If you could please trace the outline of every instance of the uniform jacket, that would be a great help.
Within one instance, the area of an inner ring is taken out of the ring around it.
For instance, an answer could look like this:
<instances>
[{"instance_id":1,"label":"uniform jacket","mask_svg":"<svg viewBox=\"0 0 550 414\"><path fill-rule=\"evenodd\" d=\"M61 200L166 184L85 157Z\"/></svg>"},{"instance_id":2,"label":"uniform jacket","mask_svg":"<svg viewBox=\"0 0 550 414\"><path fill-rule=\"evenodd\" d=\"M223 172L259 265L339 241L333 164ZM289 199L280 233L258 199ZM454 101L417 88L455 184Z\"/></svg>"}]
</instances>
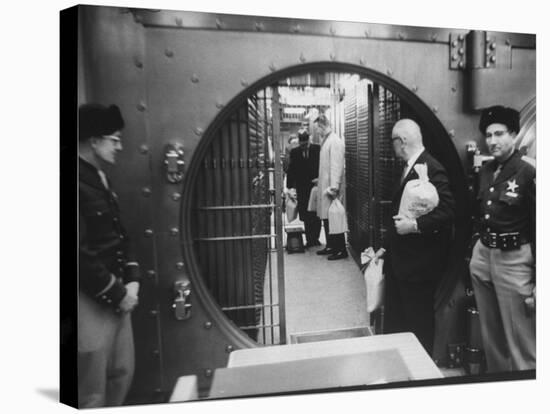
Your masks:
<instances>
[{"instance_id":1,"label":"uniform jacket","mask_svg":"<svg viewBox=\"0 0 550 414\"><path fill-rule=\"evenodd\" d=\"M434 281L440 279L448 260L455 206L453 195L450 189L447 174L443 166L428 153L424 150L414 164L427 163L429 181L435 186L439 197L439 205L429 213L416 219L419 233L410 233L402 236L397 233L392 221L388 228L388 234L384 244L388 252L385 264L396 279L410 281ZM398 214L401 198L406 182L419 178L413 166L407 175L394 193L392 200L392 217Z\"/></svg>"},{"instance_id":2,"label":"uniform jacket","mask_svg":"<svg viewBox=\"0 0 550 414\"><path fill-rule=\"evenodd\" d=\"M126 293L125 283L139 280L139 269L131 254L128 239L120 220L119 209L115 194L104 186L95 167L79 157L79 287L80 291L107 306L116 308Z\"/></svg>"},{"instance_id":3,"label":"uniform jacket","mask_svg":"<svg viewBox=\"0 0 550 414\"><path fill-rule=\"evenodd\" d=\"M342 186L344 178L344 166L345 148L343 140L335 133L332 131L322 144L320 151L318 191L317 214L321 219L328 219L328 210L332 201L330 197L325 193L329 187L338 189L340 192L339 197L342 197Z\"/></svg>"},{"instance_id":4,"label":"uniform jacket","mask_svg":"<svg viewBox=\"0 0 550 414\"><path fill-rule=\"evenodd\" d=\"M479 175L480 180L479 191L477 196L478 206L477 214L479 230L494 233L503 233L518 232L534 245L536 237L536 200L535 183L536 171L534 166L522 159L522 154L516 151L503 165L498 176L494 180L494 173L498 166L498 162L493 160L485 164L481 169Z\"/></svg>"},{"instance_id":5,"label":"uniform jacket","mask_svg":"<svg viewBox=\"0 0 550 414\"><path fill-rule=\"evenodd\" d=\"M287 188L296 188L298 197L298 208L301 218L306 213L311 189L314 185L311 181L318 177L319 169L320 146L316 144L310 144L308 148L308 159L304 158L302 147L298 147L291 150L290 155L290 160L287 178Z\"/></svg>"}]
</instances>

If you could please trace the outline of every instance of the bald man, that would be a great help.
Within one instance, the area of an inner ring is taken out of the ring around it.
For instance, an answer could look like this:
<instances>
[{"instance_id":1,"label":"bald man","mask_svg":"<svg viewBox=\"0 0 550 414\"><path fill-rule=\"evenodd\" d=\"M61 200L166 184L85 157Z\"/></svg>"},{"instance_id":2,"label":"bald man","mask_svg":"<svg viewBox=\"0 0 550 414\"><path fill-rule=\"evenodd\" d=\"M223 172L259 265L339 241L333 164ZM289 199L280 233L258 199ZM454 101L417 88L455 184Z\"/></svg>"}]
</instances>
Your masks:
<instances>
[{"instance_id":1,"label":"bald man","mask_svg":"<svg viewBox=\"0 0 550 414\"><path fill-rule=\"evenodd\" d=\"M389 227L385 245L387 252L384 267L386 278L386 294L384 320L385 333L413 332L430 355L432 351L434 338L434 296L437 285L442 276L448 257L455 206L446 171L443 166L426 151L423 145L421 132L417 123L409 119L402 119L396 123L392 131L392 141L395 155L406 162L400 183L393 196L392 202L393 226ZM434 210L416 219L398 214L401 199L406 183L419 177L413 167L417 164L426 164L430 181L436 188L439 198L439 204Z\"/></svg>"}]
</instances>

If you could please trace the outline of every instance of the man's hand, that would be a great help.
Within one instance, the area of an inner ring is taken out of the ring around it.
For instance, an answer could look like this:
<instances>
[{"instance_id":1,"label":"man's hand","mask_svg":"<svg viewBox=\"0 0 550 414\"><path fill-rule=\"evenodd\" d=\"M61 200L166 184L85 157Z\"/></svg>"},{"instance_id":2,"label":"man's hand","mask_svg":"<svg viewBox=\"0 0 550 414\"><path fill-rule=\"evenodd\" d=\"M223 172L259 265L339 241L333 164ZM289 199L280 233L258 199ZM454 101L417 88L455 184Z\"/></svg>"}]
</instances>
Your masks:
<instances>
[{"instance_id":1,"label":"man's hand","mask_svg":"<svg viewBox=\"0 0 550 414\"><path fill-rule=\"evenodd\" d=\"M131 282L126 285L127 292L126 294L119 304L119 309L124 313L130 312L138 305L139 299L138 301L139 283L137 282Z\"/></svg>"},{"instance_id":2,"label":"man's hand","mask_svg":"<svg viewBox=\"0 0 550 414\"><path fill-rule=\"evenodd\" d=\"M315 178L310 181L315 185L319 184L318 183L318 178Z\"/></svg>"},{"instance_id":3,"label":"man's hand","mask_svg":"<svg viewBox=\"0 0 550 414\"><path fill-rule=\"evenodd\" d=\"M415 219L411 219L403 215L399 214L393 217L396 230L399 235L404 235L412 233L416 233L418 232L416 220Z\"/></svg>"},{"instance_id":4,"label":"man's hand","mask_svg":"<svg viewBox=\"0 0 550 414\"><path fill-rule=\"evenodd\" d=\"M525 302L525 305L528 310L534 312L536 307L536 286L533 288L532 295L526 298L524 302Z\"/></svg>"},{"instance_id":5,"label":"man's hand","mask_svg":"<svg viewBox=\"0 0 550 414\"><path fill-rule=\"evenodd\" d=\"M126 284L125 286L127 290L127 292L133 296L137 297L139 292L139 288L140 288L139 282L135 281L134 281Z\"/></svg>"},{"instance_id":6,"label":"man's hand","mask_svg":"<svg viewBox=\"0 0 550 414\"><path fill-rule=\"evenodd\" d=\"M334 199L338 196L339 192L340 191L336 188L332 187L328 187L326 191L326 192L330 199Z\"/></svg>"}]
</instances>

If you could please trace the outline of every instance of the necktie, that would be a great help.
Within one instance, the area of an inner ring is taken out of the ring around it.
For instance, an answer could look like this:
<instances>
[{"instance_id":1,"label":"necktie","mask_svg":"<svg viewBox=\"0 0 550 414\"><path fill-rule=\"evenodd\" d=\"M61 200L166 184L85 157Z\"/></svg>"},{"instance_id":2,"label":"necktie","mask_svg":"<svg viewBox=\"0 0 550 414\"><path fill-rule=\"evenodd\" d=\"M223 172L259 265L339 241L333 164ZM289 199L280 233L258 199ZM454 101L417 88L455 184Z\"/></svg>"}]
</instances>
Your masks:
<instances>
[{"instance_id":1,"label":"necktie","mask_svg":"<svg viewBox=\"0 0 550 414\"><path fill-rule=\"evenodd\" d=\"M502 166L503 165L499 164L493 175L493 180L497 180L496 179L500 173L502 168Z\"/></svg>"}]
</instances>

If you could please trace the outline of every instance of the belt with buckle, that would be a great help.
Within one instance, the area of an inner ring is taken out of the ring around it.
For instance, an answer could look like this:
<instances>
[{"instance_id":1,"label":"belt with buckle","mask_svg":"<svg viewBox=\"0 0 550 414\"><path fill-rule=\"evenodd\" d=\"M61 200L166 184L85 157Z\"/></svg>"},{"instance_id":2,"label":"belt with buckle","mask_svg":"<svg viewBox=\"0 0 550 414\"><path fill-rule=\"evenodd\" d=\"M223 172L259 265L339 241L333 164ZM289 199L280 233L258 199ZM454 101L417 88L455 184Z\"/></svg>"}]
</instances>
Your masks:
<instances>
[{"instance_id":1,"label":"belt with buckle","mask_svg":"<svg viewBox=\"0 0 550 414\"><path fill-rule=\"evenodd\" d=\"M521 245L529 243L529 240L519 232L500 233L482 232L480 238L481 242L487 247L492 248L497 248L505 251L510 250L514 250L519 249Z\"/></svg>"}]
</instances>

